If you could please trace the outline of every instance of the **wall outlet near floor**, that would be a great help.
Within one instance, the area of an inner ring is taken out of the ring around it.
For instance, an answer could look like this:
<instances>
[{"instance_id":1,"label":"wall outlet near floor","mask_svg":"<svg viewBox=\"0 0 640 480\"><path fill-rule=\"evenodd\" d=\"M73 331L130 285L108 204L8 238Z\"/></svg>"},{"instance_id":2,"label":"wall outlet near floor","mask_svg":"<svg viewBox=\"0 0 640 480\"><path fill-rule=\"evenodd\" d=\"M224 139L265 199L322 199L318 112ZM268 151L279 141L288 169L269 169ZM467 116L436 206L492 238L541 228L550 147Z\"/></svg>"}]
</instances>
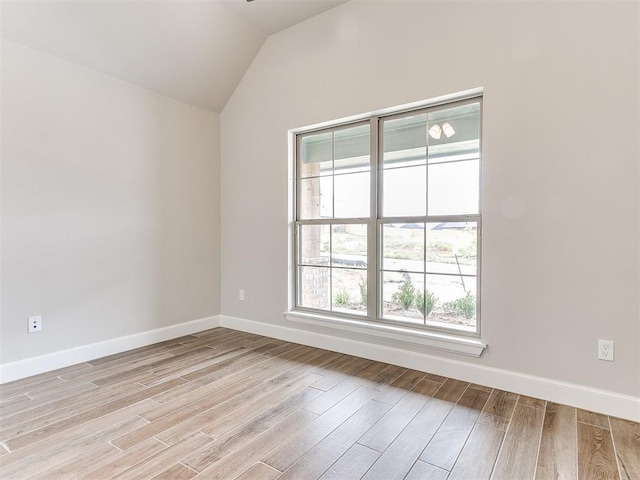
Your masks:
<instances>
[{"instance_id":1,"label":"wall outlet near floor","mask_svg":"<svg viewBox=\"0 0 640 480\"><path fill-rule=\"evenodd\" d=\"M598 342L598 359L613 362L614 360L614 341L600 339Z\"/></svg>"},{"instance_id":2,"label":"wall outlet near floor","mask_svg":"<svg viewBox=\"0 0 640 480\"><path fill-rule=\"evenodd\" d=\"M244 301L245 299L245 291L241 289L240 291L239 289L239 299L240 301Z\"/></svg>"},{"instance_id":3,"label":"wall outlet near floor","mask_svg":"<svg viewBox=\"0 0 640 480\"><path fill-rule=\"evenodd\" d=\"M33 333L38 332L42 330L42 317L40 316L32 316L28 317L28 333Z\"/></svg>"}]
</instances>

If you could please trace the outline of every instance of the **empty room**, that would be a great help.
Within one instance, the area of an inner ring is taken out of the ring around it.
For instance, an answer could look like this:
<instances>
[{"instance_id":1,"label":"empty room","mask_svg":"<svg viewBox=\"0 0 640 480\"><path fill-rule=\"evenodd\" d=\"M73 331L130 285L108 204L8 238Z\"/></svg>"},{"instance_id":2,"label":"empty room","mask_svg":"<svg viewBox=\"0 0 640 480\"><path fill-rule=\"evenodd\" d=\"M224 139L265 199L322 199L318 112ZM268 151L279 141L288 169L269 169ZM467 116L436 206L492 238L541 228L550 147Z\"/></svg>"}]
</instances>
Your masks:
<instances>
[{"instance_id":1,"label":"empty room","mask_svg":"<svg viewBox=\"0 0 640 480\"><path fill-rule=\"evenodd\" d=\"M0 0L0 475L1 479L440 480L640 480L640 5L637 1L399 0Z\"/></svg>"}]
</instances>

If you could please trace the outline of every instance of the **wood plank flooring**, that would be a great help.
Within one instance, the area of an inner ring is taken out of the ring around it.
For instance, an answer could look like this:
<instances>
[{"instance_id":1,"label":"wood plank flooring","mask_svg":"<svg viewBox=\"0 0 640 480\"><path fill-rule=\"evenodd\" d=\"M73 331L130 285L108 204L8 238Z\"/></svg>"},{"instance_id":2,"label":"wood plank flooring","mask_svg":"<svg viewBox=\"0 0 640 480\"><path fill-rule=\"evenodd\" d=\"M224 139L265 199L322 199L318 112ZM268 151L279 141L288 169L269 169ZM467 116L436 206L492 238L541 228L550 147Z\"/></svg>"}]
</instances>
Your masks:
<instances>
[{"instance_id":1,"label":"wood plank flooring","mask_svg":"<svg viewBox=\"0 0 640 480\"><path fill-rule=\"evenodd\" d=\"M28 378L0 386L0 479L47 479L100 480L104 479L341 480L359 479L452 480L541 480L640 479L640 424L440 376L222 328L218 328Z\"/></svg>"}]
</instances>

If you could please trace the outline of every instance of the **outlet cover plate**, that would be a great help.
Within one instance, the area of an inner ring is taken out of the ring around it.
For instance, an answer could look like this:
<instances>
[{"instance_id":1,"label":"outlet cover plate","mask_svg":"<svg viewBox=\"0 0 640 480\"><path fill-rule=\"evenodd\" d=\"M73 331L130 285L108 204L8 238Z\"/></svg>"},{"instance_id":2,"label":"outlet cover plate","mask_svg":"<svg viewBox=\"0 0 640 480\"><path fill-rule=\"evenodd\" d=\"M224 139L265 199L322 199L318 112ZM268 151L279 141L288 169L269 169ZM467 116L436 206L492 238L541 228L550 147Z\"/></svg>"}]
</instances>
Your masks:
<instances>
[{"instance_id":1,"label":"outlet cover plate","mask_svg":"<svg viewBox=\"0 0 640 480\"><path fill-rule=\"evenodd\" d=\"M42 330L42 317L40 316L32 316L28 317L28 333L32 333L39 332Z\"/></svg>"},{"instance_id":2,"label":"outlet cover plate","mask_svg":"<svg viewBox=\"0 0 640 480\"><path fill-rule=\"evenodd\" d=\"M598 359L612 362L615 360L614 353L615 355L614 342L610 340L604 340L600 339L598 342Z\"/></svg>"}]
</instances>

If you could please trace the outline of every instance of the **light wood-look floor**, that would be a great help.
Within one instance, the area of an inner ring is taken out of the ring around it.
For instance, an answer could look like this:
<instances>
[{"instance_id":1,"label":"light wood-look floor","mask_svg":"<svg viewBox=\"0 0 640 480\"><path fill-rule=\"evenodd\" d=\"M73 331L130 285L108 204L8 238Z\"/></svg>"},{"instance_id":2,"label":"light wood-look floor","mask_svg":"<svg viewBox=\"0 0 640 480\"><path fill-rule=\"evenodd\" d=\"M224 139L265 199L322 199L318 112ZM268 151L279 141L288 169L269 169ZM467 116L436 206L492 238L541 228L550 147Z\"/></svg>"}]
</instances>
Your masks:
<instances>
[{"instance_id":1,"label":"light wood-look floor","mask_svg":"<svg viewBox=\"0 0 640 480\"><path fill-rule=\"evenodd\" d=\"M220 328L51 372L0 386L0 477L4 479L236 479L240 480L381 479L518 480L533 479L640 479L640 424L439 376L249 334Z\"/></svg>"}]
</instances>

